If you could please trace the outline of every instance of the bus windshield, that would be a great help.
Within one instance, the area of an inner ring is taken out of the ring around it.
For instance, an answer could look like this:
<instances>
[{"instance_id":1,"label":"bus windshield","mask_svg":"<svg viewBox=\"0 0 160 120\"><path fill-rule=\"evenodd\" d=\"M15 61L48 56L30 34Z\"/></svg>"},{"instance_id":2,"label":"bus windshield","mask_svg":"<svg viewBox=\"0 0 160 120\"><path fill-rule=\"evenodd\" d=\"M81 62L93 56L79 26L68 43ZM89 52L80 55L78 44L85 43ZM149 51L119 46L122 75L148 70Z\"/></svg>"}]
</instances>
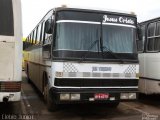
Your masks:
<instances>
[{"instance_id":1,"label":"bus windshield","mask_svg":"<svg viewBox=\"0 0 160 120\"><path fill-rule=\"evenodd\" d=\"M63 50L80 51L87 51L89 47L90 47L93 42L99 39L99 30L100 26L95 24L76 23L69 23L65 22L67 23L59 23L57 26L57 36L56 49L59 50ZM98 50L97 46L95 46L90 50L93 51L98 51Z\"/></svg>"},{"instance_id":2,"label":"bus windshield","mask_svg":"<svg viewBox=\"0 0 160 120\"><path fill-rule=\"evenodd\" d=\"M113 52L116 53L133 53L134 51L135 43L134 41L135 29L131 27L118 26L108 25L104 25L102 29L103 29L103 45L105 46Z\"/></svg>"},{"instance_id":3,"label":"bus windshield","mask_svg":"<svg viewBox=\"0 0 160 120\"><path fill-rule=\"evenodd\" d=\"M90 47L92 43L100 38L100 24L95 24L77 23L73 23L65 22L63 23L58 23L57 28L57 35L56 46L56 50L62 50L81 51L87 51L89 47ZM105 46L115 53L133 53L134 51L134 39L135 29L131 27L118 26L108 25L103 25L102 28L102 32L103 38L102 36L103 42L103 46ZM99 49L96 44L90 51L97 52Z\"/></svg>"},{"instance_id":4,"label":"bus windshield","mask_svg":"<svg viewBox=\"0 0 160 120\"><path fill-rule=\"evenodd\" d=\"M54 39L53 55L55 59L75 59L77 60L82 58L86 60L102 60L100 61L109 60L113 60L118 61L118 57L120 59L135 60L137 60L136 41L135 35L136 29L136 17L122 15L116 14L110 15L100 12L100 13L84 11L83 12L79 11L60 11L57 13L56 26L54 32L56 33ZM117 57L115 57L115 54L117 54Z\"/></svg>"}]
</instances>

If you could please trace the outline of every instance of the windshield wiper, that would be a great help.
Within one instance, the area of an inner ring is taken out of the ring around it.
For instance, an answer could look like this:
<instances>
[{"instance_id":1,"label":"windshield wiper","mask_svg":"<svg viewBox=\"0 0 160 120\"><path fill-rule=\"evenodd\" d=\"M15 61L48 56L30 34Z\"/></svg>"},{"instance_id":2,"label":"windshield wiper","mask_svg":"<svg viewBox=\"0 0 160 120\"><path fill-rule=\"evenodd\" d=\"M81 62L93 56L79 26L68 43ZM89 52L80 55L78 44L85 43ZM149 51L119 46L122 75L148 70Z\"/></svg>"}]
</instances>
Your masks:
<instances>
[{"instance_id":1,"label":"windshield wiper","mask_svg":"<svg viewBox=\"0 0 160 120\"><path fill-rule=\"evenodd\" d=\"M104 50L103 45L103 29L102 22L101 20L100 29L100 41L99 39L100 43L100 49L102 53L102 58L104 58L103 48Z\"/></svg>"},{"instance_id":2,"label":"windshield wiper","mask_svg":"<svg viewBox=\"0 0 160 120\"><path fill-rule=\"evenodd\" d=\"M103 50L107 50L105 52L106 52L110 54L115 57L115 58L119 60L123 63L124 62L123 59L122 60L119 56L115 55L117 54L115 53L105 46L103 46ZM104 54L104 52L102 53L103 54ZM103 55L103 56L104 56L105 55Z\"/></svg>"},{"instance_id":3,"label":"windshield wiper","mask_svg":"<svg viewBox=\"0 0 160 120\"><path fill-rule=\"evenodd\" d=\"M116 58L117 59L118 59L123 63L124 62L123 59L122 59L118 56L112 51L108 48L105 46L103 46L103 29L102 22L101 20L100 29L100 47L102 54L102 58L104 58L104 50L107 50L105 52L109 53L110 54Z\"/></svg>"},{"instance_id":4,"label":"windshield wiper","mask_svg":"<svg viewBox=\"0 0 160 120\"><path fill-rule=\"evenodd\" d=\"M88 49L86 53L83 55L82 56L80 60L80 62L84 61L87 56L88 55L90 50L97 44L98 50L98 54L99 52L99 40L95 40Z\"/></svg>"}]
</instances>

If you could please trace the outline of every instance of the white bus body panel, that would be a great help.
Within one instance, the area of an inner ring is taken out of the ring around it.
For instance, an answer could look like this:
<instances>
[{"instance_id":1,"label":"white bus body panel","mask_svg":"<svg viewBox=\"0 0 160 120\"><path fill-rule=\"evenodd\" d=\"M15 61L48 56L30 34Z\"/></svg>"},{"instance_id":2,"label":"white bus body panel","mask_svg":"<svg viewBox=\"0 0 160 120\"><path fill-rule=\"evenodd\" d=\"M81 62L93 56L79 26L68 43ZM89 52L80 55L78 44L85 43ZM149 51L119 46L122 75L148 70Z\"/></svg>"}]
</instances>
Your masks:
<instances>
[{"instance_id":1,"label":"white bus body panel","mask_svg":"<svg viewBox=\"0 0 160 120\"><path fill-rule=\"evenodd\" d=\"M138 79L138 76L137 76L139 72L139 65L137 64L123 64L105 63L87 63L69 62L52 62L52 77L53 79L51 84L53 84L50 86L54 86L54 79L57 78L82 78L95 79L99 78L100 79ZM62 76L57 76L57 74L62 74Z\"/></svg>"},{"instance_id":2,"label":"white bus body panel","mask_svg":"<svg viewBox=\"0 0 160 120\"><path fill-rule=\"evenodd\" d=\"M13 80L14 64L14 57L15 59L14 51L15 47L14 43L5 42L4 44L4 42L0 42L0 57L1 55L0 62L0 80L3 81L3 80L6 81L11 81Z\"/></svg>"},{"instance_id":3,"label":"white bus body panel","mask_svg":"<svg viewBox=\"0 0 160 120\"><path fill-rule=\"evenodd\" d=\"M15 34L14 38L15 46L15 51L14 66L14 80L19 81L23 80L22 79L22 46L23 48L22 43L22 20L21 5L21 0L13 0L14 17L14 28Z\"/></svg>"},{"instance_id":4,"label":"white bus body panel","mask_svg":"<svg viewBox=\"0 0 160 120\"><path fill-rule=\"evenodd\" d=\"M147 94L156 94L160 93L160 81L157 80L160 80L160 53L141 53L143 54L139 54L140 70L140 77L142 77L139 81L139 88L140 92ZM144 79L147 78L151 79L152 80Z\"/></svg>"},{"instance_id":5,"label":"white bus body panel","mask_svg":"<svg viewBox=\"0 0 160 120\"><path fill-rule=\"evenodd\" d=\"M24 53L25 67L25 71L28 71L28 76L40 91L43 92L42 89L43 91L43 86L42 84L44 71L45 73L46 71L49 81L51 81L51 60L46 61L42 60L43 56L42 58L42 48L38 48L30 51L25 51Z\"/></svg>"}]
</instances>

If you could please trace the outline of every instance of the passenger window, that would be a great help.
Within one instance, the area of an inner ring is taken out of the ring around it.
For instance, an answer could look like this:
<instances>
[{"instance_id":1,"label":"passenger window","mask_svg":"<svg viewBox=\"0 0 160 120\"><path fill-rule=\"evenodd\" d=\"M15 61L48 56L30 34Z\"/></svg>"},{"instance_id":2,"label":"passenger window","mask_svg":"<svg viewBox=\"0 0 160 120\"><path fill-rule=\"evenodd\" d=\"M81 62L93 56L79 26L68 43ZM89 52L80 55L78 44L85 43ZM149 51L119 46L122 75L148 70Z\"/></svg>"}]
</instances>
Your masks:
<instances>
[{"instance_id":1,"label":"passenger window","mask_svg":"<svg viewBox=\"0 0 160 120\"><path fill-rule=\"evenodd\" d=\"M34 38L34 30L32 33L31 44L33 44Z\"/></svg>"},{"instance_id":2,"label":"passenger window","mask_svg":"<svg viewBox=\"0 0 160 120\"><path fill-rule=\"evenodd\" d=\"M160 22L158 22L156 26L156 34L157 36L160 35Z\"/></svg>"},{"instance_id":3,"label":"passenger window","mask_svg":"<svg viewBox=\"0 0 160 120\"><path fill-rule=\"evenodd\" d=\"M156 37L155 40L155 46L154 44L155 51L159 51L160 49L160 37Z\"/></svg>"},{"instance_id":4,"label":"passenger window","mask_svg":"<svg viewBox=\"0 0 160 120\"><path fill-rule=\"evenodd\" d=\"M148 42L147 40L147 51L150 52L157 52L159 49L156 44L158 43L157 39L155 37L156 23L150 23L148 27L147 38Z\"/></svg>"},{"instance_id":5,"label":"passenger window","mask_svg":"<svg viewBox=\"0 0 160 120\"><path fill-rule=\"evenodd\" d=\"M33 44L36 44L36 37L37 33L36 35L37 30L35 28L34 33Z\"/></svg>"},{"instance_id":6,"label":"passenger window","mask_svg":"<svg viewBox=\"0 0 160 120\"><path fill-rule=\"evenodd\" d=\"M40 37L40 44L42 44L44 37L44 28L45 20L42 24L41 32Z\"/></svg>"},{"instance_id":7,"label":"passenger window","mask_svg":"<svg viewBox=\"0 0 160 120\"><path fill-rule=\"evenodd\" d=\"M148 41L148 51L154 51L154 38L149 38Z\"/></svg>"},{"instance_id":8,"label":"passenger window","mask_svg":"<svg viewBox=\"0 0 160 120\"><path fill-rule=\"evenodd\" d=\"M40 38L41 28L41 24L40 24L37 29L37 40L36 44L40 44Z\"/></svg>"},{"instance_id":9,"label":"passenger window","mask_svg":"<svg viewBox=\"0 0 160 120\"><path fill-rule=\"evenodd\" d=\"M156 28L155 39L155 50L160 51L160 22L157 22Z\"/></svg>"},{"instance_id":10,"label":"passenger window","mask_svg":"<svg viewBox=\"0 0 160 120\"><path fill-rule=\"evenodd\" d=\"M148 37L156 35L155 34L155 23L150 23L148 27Z\"/></svg>"}]
</instances>

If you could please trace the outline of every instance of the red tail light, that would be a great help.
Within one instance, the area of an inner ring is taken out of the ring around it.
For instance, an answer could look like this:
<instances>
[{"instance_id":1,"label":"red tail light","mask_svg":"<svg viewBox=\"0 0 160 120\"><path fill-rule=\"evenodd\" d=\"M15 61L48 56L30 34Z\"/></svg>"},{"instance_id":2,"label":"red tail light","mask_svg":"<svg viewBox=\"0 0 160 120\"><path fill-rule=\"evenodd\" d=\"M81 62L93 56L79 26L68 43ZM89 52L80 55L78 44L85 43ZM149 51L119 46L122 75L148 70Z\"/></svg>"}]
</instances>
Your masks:
<instances>
[{"instance_id":1,"label":"red tail light","mask_svg":"<svg viewBox=\"0 0 160 120\"><path fill-rule=\"evenodd\" d=\"M0 82L0 92L20 92L21 90L21 82Z\"/></svg>"}]
</instances>

